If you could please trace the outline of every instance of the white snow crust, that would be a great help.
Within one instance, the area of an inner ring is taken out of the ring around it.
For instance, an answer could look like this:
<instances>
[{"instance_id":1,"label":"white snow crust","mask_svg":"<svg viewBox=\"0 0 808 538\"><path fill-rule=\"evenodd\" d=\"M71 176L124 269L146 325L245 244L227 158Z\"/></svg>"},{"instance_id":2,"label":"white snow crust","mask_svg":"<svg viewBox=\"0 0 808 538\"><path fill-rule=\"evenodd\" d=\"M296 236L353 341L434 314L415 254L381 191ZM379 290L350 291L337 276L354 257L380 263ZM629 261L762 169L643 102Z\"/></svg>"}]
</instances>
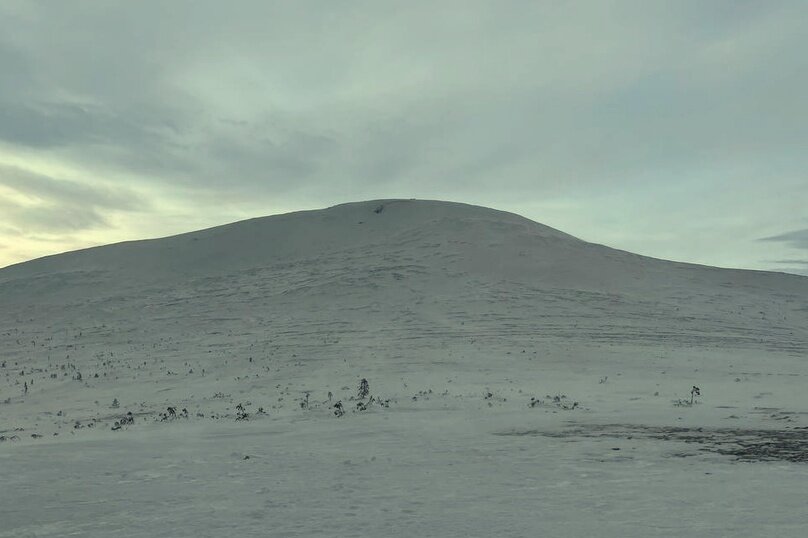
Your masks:
<instances>
[{"instance_id":1,"label":"white snow crust","mask_svg":"<svg viewBox=\"0 0 808 538\"><path fill-rule=\"evenodd\" d=\"M0 537L395 536L749 536L808 537L808 278L788 274L722 269L653 259L587 242L513 214L464 204L415 200L377 200L251 220L164 239L123 243L43 258L0 270ZM373 400L357 398L357 385L367 378ZM338 418L332 406L339 400L347 412ZM689 405L694 384L702 392Z\"/></svg>"}]
</instances>

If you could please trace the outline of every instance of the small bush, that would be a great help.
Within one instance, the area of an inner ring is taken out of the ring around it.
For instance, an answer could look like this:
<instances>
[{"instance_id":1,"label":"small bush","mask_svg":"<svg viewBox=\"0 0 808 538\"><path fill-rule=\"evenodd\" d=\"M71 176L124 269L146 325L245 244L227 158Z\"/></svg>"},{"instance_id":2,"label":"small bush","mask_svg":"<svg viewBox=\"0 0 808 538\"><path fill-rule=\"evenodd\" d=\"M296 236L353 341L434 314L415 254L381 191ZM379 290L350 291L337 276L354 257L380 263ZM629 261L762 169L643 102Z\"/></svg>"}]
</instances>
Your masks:
<instances>
[{"instance_id":1,"label":"small bush","mask_svg":"<svg viewBox=\"0 0 808 538\"><path fill-rule=\"evenodd\" d=\"M341 401L337 401L332 407L334 411L334 415L337 417L342 417L345 413L345 411Z\"/></svg>"}]
</instances>

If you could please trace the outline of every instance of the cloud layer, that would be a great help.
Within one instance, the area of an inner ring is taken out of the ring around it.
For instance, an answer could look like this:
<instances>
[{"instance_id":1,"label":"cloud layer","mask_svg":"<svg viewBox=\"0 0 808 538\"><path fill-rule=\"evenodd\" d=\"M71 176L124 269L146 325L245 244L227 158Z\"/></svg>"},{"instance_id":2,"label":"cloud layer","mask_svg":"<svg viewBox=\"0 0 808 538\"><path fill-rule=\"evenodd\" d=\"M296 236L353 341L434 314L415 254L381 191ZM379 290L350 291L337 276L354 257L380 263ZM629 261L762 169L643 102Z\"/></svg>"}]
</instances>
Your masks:
<instances>
[{"instance_id":1,"label":"cloud layer","mask_svg":"<svg viewBox=\"0 0 808 538\"><path fill-rule=\"evenodd\" d=\"M0 266L47 249L62 250L86 243L164 234L278 211L325 206L344 201L393 196L452 199L508 209L589 239L648 254L711 264L778 268L768 260L805 255L796 243L756 240L804 227L808 193L804 144L808 137L808 61L803 53L808 9L803 2L480 2L238 2L35 2L19 0L0 6L0 187L0 243L11 245L46 231L63 237L38 250L0 249ZM132 214L151 214L148 228ZM23 205L19 197L39 198L39 204Z\"/></svg>"},{"instance_id":2,"label":"cloud layer","mask_svg":"<svg viewBox=\"0 0 808 538\"><path fill-rule=\"evenodd\" d=\"M786 233L771 237L763 239L767 241L783 242L794 248L803 249L808 249L808 229L804 229ZM803 262L808 264L808 259ZM791 260L786 262L792 262L796 260Z\"/></svg>"}]
</instances>

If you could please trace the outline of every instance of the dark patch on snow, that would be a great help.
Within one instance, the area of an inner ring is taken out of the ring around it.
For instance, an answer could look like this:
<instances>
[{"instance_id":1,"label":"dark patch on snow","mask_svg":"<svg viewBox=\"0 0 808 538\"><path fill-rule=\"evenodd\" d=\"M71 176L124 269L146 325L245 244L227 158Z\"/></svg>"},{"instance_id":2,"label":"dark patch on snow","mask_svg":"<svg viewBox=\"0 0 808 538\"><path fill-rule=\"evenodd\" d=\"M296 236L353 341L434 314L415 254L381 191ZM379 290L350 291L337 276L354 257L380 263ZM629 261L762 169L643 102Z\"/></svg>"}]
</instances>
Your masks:
<instances>
[{"instance_id":1,"label":"dark patch on snow","mask_svg":"<svg viewBox=\"0 0 808 538\"><path fill-rule=\"evenodd\" d=\"M739 461L753 462L784 461L799 463L808 463L808 427L796 427L789 429L694 428L619 424L608 424L604 425L581 425L562 431L548 431L532 430L501 432L494 434L502 436L537 436L557 438L602 438L625 439L651 439L700 445L697 450L735 457ZM691 456L695 454L678 452L672 455L679 457Z\"/></svg>"}]
</instances>

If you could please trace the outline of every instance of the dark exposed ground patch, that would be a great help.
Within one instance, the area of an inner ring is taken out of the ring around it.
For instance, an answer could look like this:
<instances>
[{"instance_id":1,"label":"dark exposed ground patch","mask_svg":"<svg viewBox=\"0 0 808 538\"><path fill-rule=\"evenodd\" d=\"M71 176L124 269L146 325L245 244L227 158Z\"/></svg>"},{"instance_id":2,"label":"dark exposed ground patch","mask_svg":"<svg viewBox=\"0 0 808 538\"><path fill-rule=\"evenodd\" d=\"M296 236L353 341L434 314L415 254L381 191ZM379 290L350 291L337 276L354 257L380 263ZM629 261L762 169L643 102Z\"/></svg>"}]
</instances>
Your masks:
<instances>
[{"instance_id":1,"label":"dark exposed ground patch","mask_svg":"<svg viewBox=\"0 0 808 538\"><path fill-rule=\"evenodd\" d=\"M789 429L692 428L622 424L612 424L594 425L580 425L561 431L546 431L532 430L501 432L495 435L508 436L537 436L559 438L604 438L627 439L652 439L675 442L699 444L698 450L730 456L740 461L754 462L775 461L786 461L798 463L808 463L808 427L796 427ZM682 457L693 455L679 452L672 455Z\"/></svg>"}]
</instances>

